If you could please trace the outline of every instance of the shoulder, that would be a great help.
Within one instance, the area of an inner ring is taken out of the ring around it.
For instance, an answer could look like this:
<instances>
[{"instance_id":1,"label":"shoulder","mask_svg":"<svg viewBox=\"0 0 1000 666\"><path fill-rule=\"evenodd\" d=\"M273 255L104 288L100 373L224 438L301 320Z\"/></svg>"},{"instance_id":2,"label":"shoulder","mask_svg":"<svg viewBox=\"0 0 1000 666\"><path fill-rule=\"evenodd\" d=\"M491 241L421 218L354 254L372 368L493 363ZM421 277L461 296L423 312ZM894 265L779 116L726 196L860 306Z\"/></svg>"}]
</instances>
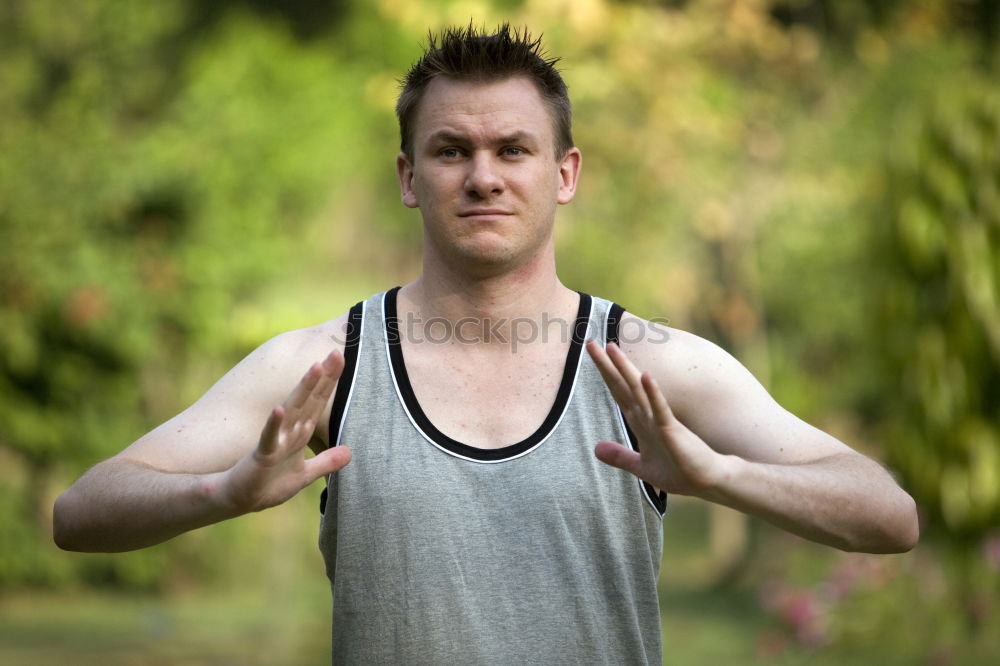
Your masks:
<instances>
[{"instance_id":1,"label":"shoulder","mask_svg":"<svg viewBox=\"0 0 1000 666\"><path fill-rule=\"evenodd\" d=\"M703 409L712 404L720 406L726 402L737 400L771 402L771 397L760 383L741 362L717 344L695 334L651 320L646 320L626 312L621 323L620 346L636 367L651 374L670 398L671 404L678 416Z\"/></svg>"},{"instance_id":2,"label":"shoulder","mask_svg":"<svg viewBox=\"0 0 1000 666\"><path fill-rule=\"evenodd\" d=\"M626 313L623 320L631 318L633 328L638 325L647 334L636 340L622 340L622 349L637 368L652 375L678 419L718 452L738 455L749 460L787 464L804 462L851 451L843 443L803 421L780 406L744 365L717 344L691 333L644 320Z\"/></svg>"},{"instance_id":3,"label":"shoulder","mask_svg":"<svg viewBox=\"0 0 1000 666\"><path fill-rule=\"evenodd\" d=\"M288 361L320 354L320 359L335 349L343 351L347 334L348 313L344 312L336 318L305 328L289 331L278 335L263 343L244 360L253 359L259 363L281 365Z\"/></svg>"},{"instance_id":4,"label":"shoulder","mask_svg":"<svg viewBox=\"0 0 1000 666\"><path fill-rule=\"evenodd\" d=\"M230 370L217 386L232 388L239 384L242 392L253 392L259 395L259 399L269 404L278 398L282 399L313 363L320 362L333 350L343 351L346 339L348 312L337 317L316 325L279 334L260 345Z\"/></svg>"},{"instance_id":5,"label":"shoulder","mask_svg":"<svg viewBox=\"0 0 1000 666\"><path fill-rule=\"evenodd\" d=\"M281 334L260 345L221 378L196 401L182 412L138 440L119 455L162 469L199 473L224 469L232 464L255 444L271 410L282 402L312 364L321 361L334 349L343 349L343 332L346 327L346 314L322 324Z\"/></svg>"},{"instance_id":6,"label":"shoulder","mask_svg":"<svg viewBox=\"0 0 1000 666\"><path fill-rule=\"evenodd\" d=\"M655 319L647 320L626 311L622 316L619 330L620 346L634 363L671 378L677 375L703 374L712 370L731 370L733 364L740 365L738 361L720 346L693 333L669 326Z\"/></svg>"}]
</instances>

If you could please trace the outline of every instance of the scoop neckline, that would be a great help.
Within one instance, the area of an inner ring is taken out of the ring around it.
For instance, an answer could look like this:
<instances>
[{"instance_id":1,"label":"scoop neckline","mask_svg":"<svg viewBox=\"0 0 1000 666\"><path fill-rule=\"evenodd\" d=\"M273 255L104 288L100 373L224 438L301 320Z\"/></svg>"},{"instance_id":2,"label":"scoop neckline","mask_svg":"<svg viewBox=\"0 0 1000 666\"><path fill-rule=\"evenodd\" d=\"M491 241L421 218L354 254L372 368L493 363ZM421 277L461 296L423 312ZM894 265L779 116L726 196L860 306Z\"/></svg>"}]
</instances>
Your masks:
<instances>
[{"instance_id":1,"label":"scoop neckline","mask_svg":"<svg viewBox=\"0 0 1000 666\"><path fill-rule=\"evenodd\" d=\"M400 287L396 286L383 294L383 323L388 359L399 397L412 422L428 441L451 455L476 462L502 462L521 457L533 450L546 440L561 420L569 402L576 379L592 308L592 297L579 291L579 305L560 384L553 404L545 418L534 432L521 441L495 449L477 447L459 441L444 434L430 421L416 397L409 378L402 349L397 310L397 297Z\"/></svg>"}]
</instances>

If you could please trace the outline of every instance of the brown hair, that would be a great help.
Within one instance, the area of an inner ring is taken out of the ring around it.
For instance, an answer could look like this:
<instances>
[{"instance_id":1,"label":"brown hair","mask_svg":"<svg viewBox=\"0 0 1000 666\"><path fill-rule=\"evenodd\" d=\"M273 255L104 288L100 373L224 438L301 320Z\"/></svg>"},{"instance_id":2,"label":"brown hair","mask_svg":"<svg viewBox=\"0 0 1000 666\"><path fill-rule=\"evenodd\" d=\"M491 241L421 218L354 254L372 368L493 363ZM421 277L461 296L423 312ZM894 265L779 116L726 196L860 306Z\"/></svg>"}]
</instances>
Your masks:
<instances>
[{"instance_id":1,"label":"brown hair","mask_svg":"<svg viewBox=\"0 0 1000 666\"><path fill-rule=\"evenodd\" d=\"M555 66L560 58L547 58L541 47L541 38L532 38L527 30L519 31L504 23L491 35L478 30L471 24L465 28L454 27L445 29L438 37L430 32L426 50L401 81L401 91L395 107L400 129L401 149L412 161L412 130L418 106L429 83L439 75L462 81L491 82L517 76L526 76L535 84L553 118L556 156L561 156L574 145L571 133L571 107L566 85Z\"/></svg>"}]
</instances>

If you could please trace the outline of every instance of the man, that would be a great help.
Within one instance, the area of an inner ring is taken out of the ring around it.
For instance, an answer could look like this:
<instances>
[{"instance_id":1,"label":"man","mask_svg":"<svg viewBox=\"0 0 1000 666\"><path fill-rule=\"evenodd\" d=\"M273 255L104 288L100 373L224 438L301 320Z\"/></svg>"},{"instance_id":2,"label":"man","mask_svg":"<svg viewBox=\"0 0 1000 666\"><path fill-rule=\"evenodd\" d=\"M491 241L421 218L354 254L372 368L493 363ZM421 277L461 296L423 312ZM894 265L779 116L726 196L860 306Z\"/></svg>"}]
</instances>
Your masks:
<instances>
[{"instance_id":1,"label":"man","mask_svg":"<svg viewBox=\"0 0 1000 666\"><path fill-rule=\"evenodd\" d=\"M572 143L567 90L552 62L539 56L539 43L504 27L488 36L471 29L446 31L408 73L398 105L402 144L396 167L404 205L419 209L424 223L423 272L414 282L368 299L334 321L279 336L252 352L192 406L87 473L55 503L55 539L63 549L115 551L145 547L201 526L282 503L318 478L327 476L320 541L334 591L334 660L382 663L660 663L660 634L656 589L666 491L694 495L757 515L802 536L844 549L894 553L913 547L918 531L913 501L880 466L783 410L733 357L697 336L642 321L609 302L569 290L557 278L552 235L556 206L573 200L582 154ZM320 357L302 378L296 371Z\"/></svg>"}]
</instances>

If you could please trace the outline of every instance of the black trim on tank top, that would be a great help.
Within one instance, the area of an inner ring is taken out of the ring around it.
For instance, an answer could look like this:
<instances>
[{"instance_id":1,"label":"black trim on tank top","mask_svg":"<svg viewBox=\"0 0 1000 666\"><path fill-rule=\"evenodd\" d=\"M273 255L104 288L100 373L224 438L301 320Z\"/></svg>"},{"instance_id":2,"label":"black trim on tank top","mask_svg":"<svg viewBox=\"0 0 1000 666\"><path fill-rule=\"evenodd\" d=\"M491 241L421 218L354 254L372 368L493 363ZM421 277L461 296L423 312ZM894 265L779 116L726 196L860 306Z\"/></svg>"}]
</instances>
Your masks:
<instances>
[{"instance_id":1,"label":"black trim on tank top","mask_svg":"<svg viewBox=\"0 0 1000 666\"><path fill-rule=\"evenodd\" d=\"M403 356L397 314L397 296L400 286L387 291L384 297L384 325L391 369L405 408L416 425L434 444L456 456L480 462L499 462L517 457L532 449L549 436L562 417L572 392L589 323L592 301L589 295L579 292L580 300L569 350L566 359L563 374L555 400L548 414L536 431L520 442L495 449L487 449L468 445L451 438L438 430L426 415L417 400L408 376Z\"/></svg>"},{"instance_id":2,"label":"black trim on tank top","mask_svg":"<svg viewBox=\"0 0 1000 666\"><path fill-rule=\"evenodd\" d=\"M345 364L337 385L331 408L329 424L329 434L330 446L338 446L340 429L344 418L348 400L354 381L360 343L364 303L360 301L349 310L347 323L345 347L343 352Z\"/></svg>"},{"instance_id":3,"label":"black trim on tank top","mask_svg":"<svg viewBox=\"0 0 1000 666\"><path fill-rule=\"evenodd\" d=\"M329 447L337 446L342 425L345 417L348 401L355 378L361 335L364 307L364 302L359 302L349 310L346 329L346 339L343 352L344 358L344 367L339 378L331 407L328 430ZM325 487L320 496L320 512L324 514L328 493Z\"/></svg>"},{"instance_id":4,"label":"black trim on tank top","mask_svg":"<svg viewBox=\"0 0 1000 666\"><path fill-rule=\"evenodd\" d=\"M623 307L613 302L609 310L606 337L606 342L618 344L620 324L625 311ZM644 480L639 479L644 493L651 503L662 517L666 510L667 494L663 491L657 492L653 486ZM625 427L626 435L629 444L635 451L639 452L639 440L635 435L621 411L616 405Z\"/></svg>"}]
</instances>

